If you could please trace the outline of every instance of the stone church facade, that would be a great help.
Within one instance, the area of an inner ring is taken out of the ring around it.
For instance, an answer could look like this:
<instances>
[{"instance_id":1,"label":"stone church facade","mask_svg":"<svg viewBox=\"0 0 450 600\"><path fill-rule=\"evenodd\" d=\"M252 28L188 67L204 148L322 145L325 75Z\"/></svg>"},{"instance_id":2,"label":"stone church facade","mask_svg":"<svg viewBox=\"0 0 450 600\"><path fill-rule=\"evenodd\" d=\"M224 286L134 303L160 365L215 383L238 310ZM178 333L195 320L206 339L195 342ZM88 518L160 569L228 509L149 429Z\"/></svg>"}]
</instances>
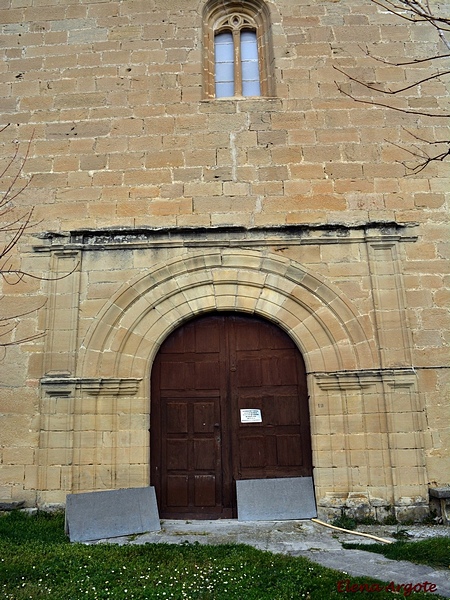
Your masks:
<instances>
[{"instance_id":1,"label":"stone church facade","mask_svg":"<svg viewBox=\"0 0 450 600\"><path fill-rule=\"evenodd\" d=\"M399 519L422 518L429 512L429 488L449 485L448 326L448 232L445 163L433 164L418 174L405 177L403 146L411 143L407 127L424 137L440 134L433 120L356 102L339 91L336 80L351 94L362 90L333 67L337 66L357 78L395 86L406 78L429 73L427 63L410 73L369 57L361 46L367 43L387 62L438 53L438 41L427 28L400 21L367 0L332 1L264 0L127 0L108 2L69 0L51 3L14 0L2 3L2 119L13 124L1 133L4 162L16 137L22 151L31 140L22 176L33 177L15 203L34 208L33 225L20 239L21 266L32 275L14 286L4 280L2 305L9 314L22 314L10 339L24 342L4 348L0 393L0 498L33 506L63 504L68 493L154 485L153 453L164 450L173 420L158 429L152 419L155 360L173 334L182 338L184 326L208 315L267 321L289 337L304 364L308 423L301 433L284 433L276 444L270 429L283 420L279 415L253 443L279 457L273 472L295 463L295 439L302 437L310 452L318 516L333 517L343 510L380 519L394 513ZM445 106L444 83L435 81L401 97L402 106L416 109ZM210 480L207 464L184 471L180 460L173 490L195 495L197 482ZM227 393L217 394L204 383L195 387L203 407L220 395L220 412L235 423ZM260 396L275 416L285 375L276 375ZM220 467L213 487L232 486L239 473ZM210 429L215 465L224 460L213 416ZM194 422L190 438L177 445L187 455L201 437ZM196 374L205 358L198 348L185 359ZM268 472L262 456L254 471L263 479ZM294 426L296 408L291 405L285 426ZM205 493L211 505L219 506L223 499ZM280 458L292 442L294 458ZM248 395L246 409L260 409ZM234 441L239 422L227 430ZM178 397L195 396L192 386Z\"/></svg>"}]
</instances>

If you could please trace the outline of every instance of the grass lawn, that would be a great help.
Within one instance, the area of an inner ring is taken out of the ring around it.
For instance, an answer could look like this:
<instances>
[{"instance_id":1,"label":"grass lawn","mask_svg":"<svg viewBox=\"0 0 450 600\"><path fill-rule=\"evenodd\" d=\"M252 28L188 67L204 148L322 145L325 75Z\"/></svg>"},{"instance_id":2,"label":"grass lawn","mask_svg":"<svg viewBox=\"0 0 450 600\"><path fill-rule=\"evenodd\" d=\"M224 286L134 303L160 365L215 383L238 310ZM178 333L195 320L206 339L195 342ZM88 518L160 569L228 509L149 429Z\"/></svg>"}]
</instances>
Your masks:
<instances>
[{"instance_id":1,"label":"grass lawn","mask_svg":"<svg viewBox=\"0 0 450 600\"><path fill-rule=\"evenodd\" d=\"M405 560L416 563L428 565L434 567L450 569L450 537L434 538L414 542L399 541L391 545L379 544L363 544L347 543L343 544L343 548L355 549L359 549L382 554L389 559L400 560Z\"/></svg>"},{"instance_id":2,"label":"grass lawn","mask_svg":"<svg viewBox=\"0 0 450 600\"><path fill-rule=\"evenodd\" d=\"M113 544L86 545L69 543L63 531L63 515L50 515L43 513L33 516L17 512L0 517L0 598L7 600L19 600L48 598L52 600L109 599L125 600L138 599L257 600L281 600L296 599L326 600L348 597L347 587L351 598L373 598L383 600L408 596L417 600L443 597L422 592L409 594L403 589L394 594L386 589L386 585L367 578L353 578L314 564L305 559L263 552L244 545L205 546L197 544L168 545L163 544L130 545L120 546Z\"/></svg>"}]
</instances>

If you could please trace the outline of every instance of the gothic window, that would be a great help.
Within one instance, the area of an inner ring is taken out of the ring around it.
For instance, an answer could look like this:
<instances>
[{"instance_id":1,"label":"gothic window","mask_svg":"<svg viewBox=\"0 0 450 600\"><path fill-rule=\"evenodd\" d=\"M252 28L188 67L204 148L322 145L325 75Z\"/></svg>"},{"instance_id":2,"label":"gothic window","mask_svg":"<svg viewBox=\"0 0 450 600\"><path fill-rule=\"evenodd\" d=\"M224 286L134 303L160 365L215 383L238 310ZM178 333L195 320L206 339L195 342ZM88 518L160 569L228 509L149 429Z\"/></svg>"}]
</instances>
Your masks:
<instances>
[{"instance_id":1,"label":"gothic window","mask_svg":"<svg viewBox=\"0 0 450 600\"><path fill-rule=\"evenodd\" d=\"M257 38L256 31L249 20L237 14L233 14L230 18L227 18L221 26L216 28L214 35L215 67L215 97L250 96L260 96L261 92Z\"/></svg>"},{"instance_id":2,"label":"gothic window","mask_svg":"<svg viewBox=\"0 0 450 600\"><path fill-rule=\"evenodd\" d=\"M211 98L274 96L273 76L271 78L272 58L268 8L259 0L249 0L245 3L219 0L210 0L204 9L204 97Z\"/></svg>"}]
</instances>

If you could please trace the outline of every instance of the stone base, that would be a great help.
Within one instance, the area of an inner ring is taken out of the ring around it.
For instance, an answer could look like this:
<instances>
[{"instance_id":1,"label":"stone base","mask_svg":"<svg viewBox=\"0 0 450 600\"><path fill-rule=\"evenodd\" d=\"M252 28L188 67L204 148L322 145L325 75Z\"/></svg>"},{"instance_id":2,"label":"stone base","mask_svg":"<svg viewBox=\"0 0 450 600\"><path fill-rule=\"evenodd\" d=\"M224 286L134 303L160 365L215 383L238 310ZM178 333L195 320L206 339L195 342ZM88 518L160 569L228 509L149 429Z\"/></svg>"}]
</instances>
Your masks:
<instances>
[{"instance_id":1,"label":"stone base","mask_svg":"<svg viewBox=\"0 0 450 600\"><path fill-rule=\"evenodd\" d=\"M392 504L385 500L380 498L373 498L368 494L356 492L348 494L331 494L321 499L318 503L318 514L321 519L327 521L332 521L344 515L357 521L361 521L365 519L372 519L380 523L384 523L387 518L394 518L400 522L421 522L429 515L430 507L426 501L420 498L403 498L398 503Z\"/></svg>"},{"instance_id":2,"label":"stone base","mask_svg":"<svg viewBox=\"0 0 450 600\"><path fill-rule=\"evenodd\" d=\"M16 501L4 500L0 500L0 511L2 511L6 512L15 510L19 509L23 507L25 503L24 501Z\"/></svg>"}]
</instances>

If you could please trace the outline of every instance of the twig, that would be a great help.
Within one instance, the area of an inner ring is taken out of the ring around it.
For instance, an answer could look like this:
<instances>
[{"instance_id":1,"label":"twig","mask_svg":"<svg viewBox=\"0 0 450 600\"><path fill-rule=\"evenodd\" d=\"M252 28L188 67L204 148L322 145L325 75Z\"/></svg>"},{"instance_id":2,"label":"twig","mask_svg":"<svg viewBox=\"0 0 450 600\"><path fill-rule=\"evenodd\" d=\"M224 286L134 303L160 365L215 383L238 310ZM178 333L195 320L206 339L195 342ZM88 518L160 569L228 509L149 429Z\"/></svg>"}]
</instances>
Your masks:
<instances>
[{"instance_id":1,"label":"twig","mask_svg":"<svg viewBox=\"0 0 450 600\"><path fill-rule=\"evenodd\" d=\"M364 533L346 529L335 526L327 523L313 517L311 520L312 521L326 527L336 530L351 534L365 537L388 544L392 544L392 541L369 534Z\"/></svg>"},{"instance_id":2,"label":"twig","mask_svg":"<svg viewBox=\"0 0 450 600\"><path fill-rule=\"evenodd\" d=\"M448 115L444 114L436 113L428 113L423 111L419 111L411 110L406 108L396 107L391 105L376 101L372 100L365 100L358 98L347 92L343 90L339 84L336 81L335 83L339 91L346 96L357 102L368 104L375 106L386 108L394 110L408 114L431 117L442 118L448 118Z\"/></svg>"}]
</instances>

